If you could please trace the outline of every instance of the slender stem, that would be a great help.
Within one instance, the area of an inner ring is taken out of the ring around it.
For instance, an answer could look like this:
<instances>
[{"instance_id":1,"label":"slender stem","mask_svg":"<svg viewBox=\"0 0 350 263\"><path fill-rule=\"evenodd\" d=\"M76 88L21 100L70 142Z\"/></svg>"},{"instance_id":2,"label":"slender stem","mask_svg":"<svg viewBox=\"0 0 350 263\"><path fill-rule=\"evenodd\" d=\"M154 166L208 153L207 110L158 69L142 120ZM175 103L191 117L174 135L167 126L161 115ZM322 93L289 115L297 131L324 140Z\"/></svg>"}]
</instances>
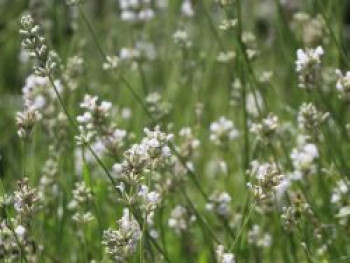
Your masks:
<instances>
[{"instance_id":1,"label":"slender stem","mask_svg":"<svg viewBox=\"0 0 350 263\"><path fill-rule=\"evenodd\" d=\"M248 222L256 205L257 204L253 203L252 202L251 207L248 214L245 218L245 219L242 224L240 229L232 245L231 246L230 251L233 251L237 243L240 238L241 234L242 234L244 229Z\"/></svg>"},{"instance_id":2,"label":"slender stem","mask_svg":"<svg viewBox=\"0 0 350 263\"><path fill-rule=\"evenodd\" d=\"M85 24L87 25L88 29L91 34L95 44L99 52L103 59L104 61L106 57L106 54L103 49L94 30L93 29L83 8L80 3L78 6L78 7L83 19Z\"/></svg>"},{"instance_id":3,"label":"slender stem","mask_svg":"<svg viewBox=\"0 0 350 263\"><path fill-rule=\"evenodd\" d=\"M242 87L241 102L242 100L242 109L244 125L244 146L243 153L244 151L243 168L243 172L245 172L247 168L248 170L249 164L249 145L250 147L249 139L248 118L247 108L246 101L247 95L245 79L246 79L244 75L245 72L243 64L240 67L240 76ZM241 1L237 0L237 7L238 29L238 41L241 42L242 40L242 28ZM257 102L257 107L259 107L258 103Z\"/></svg>"}]
</instances>

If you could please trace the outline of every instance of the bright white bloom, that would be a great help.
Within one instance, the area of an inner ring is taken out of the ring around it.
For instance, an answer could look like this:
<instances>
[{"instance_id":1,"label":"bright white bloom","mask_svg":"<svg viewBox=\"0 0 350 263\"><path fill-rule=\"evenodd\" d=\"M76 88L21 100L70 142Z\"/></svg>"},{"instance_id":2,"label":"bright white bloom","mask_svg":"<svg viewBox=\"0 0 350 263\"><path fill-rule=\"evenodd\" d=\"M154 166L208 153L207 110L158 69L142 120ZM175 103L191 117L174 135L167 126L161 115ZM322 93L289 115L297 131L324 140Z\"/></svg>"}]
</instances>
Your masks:
<instances>
[{"instance_id":1,"label":"bright white bloom","mask_svg":"<svg viewBox=\"0 0 350 263\"><path fill-rule=\"evenodd\" d=\"M341 97L347 100L350 100L350 71L345 72L345 76L338 68L336 71L337 78L338 77L336 85L336 88L339 92Z\"/></svg>"},{"instance_id":2,"label":"bright white bloom","mask_svg":"<svg viewBox=\"0 0 350 263\"><path fill-rule=\"evenodd\" d=\"M52 88L51 89L51 84L48 77L38 76L34 74L29 74L25 81L25 84L22 89L23 99L25 103L26 107L30 107L32 109L38 110L42 110L49 105L47 99L56 100L56 95ZM58 80L54 80L54 83L58 91L58 92L62 92L63 88L62 82Z\"/></svg>"},{"instance_id":3,"label":"bright white bloom","mask_svg":"<svg viewBox=\"0 0 350 263\"><path fill-rule=\"evenodd\" d=\"M219 29L224 30L224 31L232 28L235 28L238 23L238 20L236 19L232 19L230 20L223 20L219 27Z\"/></svg>"},{"instance_id":4,"label":"bright white bloom","mask_svg":"<svg viewBox=\"0 0 350 263\"><path fill-rule=\"evenodd\" d=\"M331 196L331 202L336 204L342 200L342 199L346 199L348 197L348 193L350 192L349 186L349 182L346 182L342 180L339 180L337 183L336 187L333 188L333 192Z\"/></svg>"},{"instance_id":5,"label":"bright white bloom","mask_svg":"<svg viewBox=\"0 0 350 263\"><path fill-rule=\"evenodd\" d=\"M181 7L181 11L184 16L191 17L194 15L194 12L192 4L190 0L183 0Z\"/></svg>"},{"instance_id":6,"label":"bright white bloom","mask_svg":"<svg viewBox=\"0 0 350 263\"><path fill-rule=\"evenodd\" d=\"M259 115L259 110L263 109L263 100L260 92L255 92L255 94L254 94L251 92L247 94L246 99L246 109L248 113L255 117L258 117Z\"/></svg>"},{"instance_id":7,"label":"bright white bloom","mask_svg":"<svg viewBox=\"0 0 350 263\"><path fill-rule=\"evenodd\" d=\"M141 55L139 50L134 48L129 48L123 47L119 52L119 56L121 60L128 61L138 60L139 59Z\"/></svg>"},{"instance_id":8,"label":"bright white bloom","mask_svg":"<svg viewBox=\"0 0 350 263\"><path fill-rule=\"evenodd\" d=\"M279 123L278 118L277 116L270 113L267 118L263 119L260 123L252 123L250 131L257 136L257 139L264 143L268 143L272 142L272 141L278 133L279 131Z\"/></svg>"},{"instance_id":9,"label":"bright white bloom","mask_svg":"<svg viewBox=\"0 0 350 263\"><path fill-rule=\"evenodd\" d=\"M233 60L236 56L235 52L231 51L226 51L228 52L220 52L217 56L217 61L221 63L228 63Z\"/></svg>"},{"instance_id":10,"label":"bright white bloom","mask_svg":"<svg viewBox=\"0 0 350 263\"><path fill-rule=\"evenodd\" d=\"M151 193L146 185L141 185L139 190L138 195L142 200L143 209L148 213L156 209L161 200L160 194L155 191L151 191Z\"/></svg>"},{"instance_id":11,"label":"bright white bloom","mask_svg":"<svg viewBox=\"0 0 350 263\"><path fill-rule=\"evenodd\" d=\"M113 166L113 171L115 176L122 179L127 181L131 184L138 183L142 176L142 174L145 170L157 168L160 165L164 165L171 156L171 150L168 143L172 140L173 136L174 135L170 134L162 133L158 125L152 130L145 128L146 137L142 139L141 144L134 144L131 148L124 152L124 159L122 163L118 163Z\"/></svg>"},{"instance_id":12,"label":"bright white bloom","mask_svg":"<svg viewBox=\"0 0 350 263\"><path fill-rule=\"evenodd\" d=\"M182 48L188 48L192 46L192 41L191 41L187 32L183 30L177 30L173 35L172 37L175 44L179 45Z\"/></svg>"},{"instance_id":13,"label":"bright white bloom","mask_svg":"<svg viewBox=\"0 0 350 263\"><path fill-rule=\"evenodd\" d=\"M119 0L119 4L121 11L121 18L123 21L130 22L143 22L151 20L155 15L155 13L153 9L152 8L152 4L150 0Z\"/></svg>"},{"instance_id":14,"label":"bright white bloom","mask_svg":"<svg viewBox=\"0 0 350 263\"><path fill-rule=\"evenodd\" d=\"M104 70L109 70L116 69L118 67L119 63L119 57L115 56L106 56L106 60L103 64L102 66Z\"/></svg>"},{"instance_id":15,"label":"bright white bloom","mask_svg":"<svg viewBox=\"0 0 350 263\"><path fill-rule=\"evenodd\" d=\"M315 49L305 49L307 50L299 49L297 50L296 71L297 71L299 80L299 85L298 83L299 88L306 88L310 89L314 88L318 71L320 67L321 63L321 58L324 54L324 50L320 45Z\"/></svg>"},{"instance_id":16,"label":"bright white bloom","mask_svg":"<svg viewBox=\"0 0 350 263\"><path fill-rule=\"evenodd\" d=\"M300 175L303 174L307 174L315 172L316 168L315 163L316 159L319 157L319 153L317 148L315 144L313 144L309 143L309 144L302 145L298 148L294 148L292 151L291 156L290 156L292 160L294 169L296 170L295 179L299 179Z\"/></svg>"},{"instance_id":17,"label":"bright white bloom","mask_svg":"<svg viewBox=\"0 0 350 263\"><path fill-rule=\"evenodd\" d=\"M216 120L218 121L212 123L210 126L210 140L214 142L215 144L220 145L224 145L230 141L235 139L239 137L239 132L235 127L233 121L230 120L223 116Z\"/></svg>"},{"instance_id":18,"label":"bright white bloom","mask_svg":"<svg viewBox=\"0 0 350 263\"><path fill-rule=\"evenodd\" d=\"M163 159L171 156L171 151L168 145L168 144L173 138L173 134L168 134L161 132L160 127L156 126L153 131L147 128L144 129L146 136L142 141L141 143L146 150L151 161L157 159L161 158Z\"/></svg>"},{"instance_id":19,"label":"bright white bloom","mask_svg":"<svg viewBox=\"0 0 350 263\"><path fill-rule=\"evenodd\" d=\"M19 225L15 228L15 232L18 238L21 239L23 238L26 232L27 232L25 227L21 225Z\"/></svg>"},{"instance_id":20,"label":"bright white bloom","mask_svg":"<svg viewBox=\"0 0 350 263\"><path fill-rule=\"evenodd\" d=\"M321 63L321 58L324 54L324 49L320 46L319 46L315 49L306 49L308 50L298 49L297 51L296 70L297 72L301 72L306 69L312 67Z\"/></svg>"}]
</instances>

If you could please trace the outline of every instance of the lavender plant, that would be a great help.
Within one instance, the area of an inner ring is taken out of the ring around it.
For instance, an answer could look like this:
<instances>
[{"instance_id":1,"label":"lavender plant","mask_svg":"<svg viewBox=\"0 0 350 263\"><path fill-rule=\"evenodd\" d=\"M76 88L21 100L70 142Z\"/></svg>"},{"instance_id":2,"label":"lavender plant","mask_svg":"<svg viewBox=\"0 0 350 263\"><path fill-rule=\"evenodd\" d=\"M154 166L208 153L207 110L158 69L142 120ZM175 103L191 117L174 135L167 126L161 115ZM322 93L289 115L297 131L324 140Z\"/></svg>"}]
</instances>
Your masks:
<instances>
[{"instance_id":1,"label":"lavender plant","mask_svg":"<svg viewBox=\"0 0 350 263\"><path fill-rule=\"evenodd\" d=\"M350 122L348 113L350 88L349 35L347 22L347 1L315 0L298 1L210 0L108 0L26 1L0 0L0 140L0 259L4 262L212 262L224 263L245 262L348 262L350 258L349 233L350 229L349 176L350 167L348 163Z\"/></svg>"}]
</instances>

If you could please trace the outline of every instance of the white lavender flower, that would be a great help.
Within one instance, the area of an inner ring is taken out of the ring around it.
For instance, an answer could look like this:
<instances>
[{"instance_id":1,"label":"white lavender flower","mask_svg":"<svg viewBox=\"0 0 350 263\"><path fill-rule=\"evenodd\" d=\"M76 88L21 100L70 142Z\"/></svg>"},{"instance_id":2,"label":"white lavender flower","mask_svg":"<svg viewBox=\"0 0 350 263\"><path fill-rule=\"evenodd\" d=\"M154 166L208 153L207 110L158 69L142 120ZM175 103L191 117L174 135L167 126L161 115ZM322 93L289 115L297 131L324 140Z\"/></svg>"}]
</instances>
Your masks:
<instances>
[{"instance_id":1,"label":"white lavender flower","mask_svg":"<svg viewBox=\"0 0 350 263\"><path fill-rule=\"evenodd\" d=\"M338 77L336 85L336 88L340 94L341 95L339 96L345 100L350 100L350 71L347 71L344 75L338 68L336 71L337 78Z\"/></svg>"},{"instance_id":2,"label":"white lavender flower","mask_svg":"<svg viewBox=\"0 0 350 263\"><path fill-rule=\"evenodd\" d=\"M131 23L140 22L144 22L152 19L155 15L155 13L152 7L152 4L150 0L119 0L119 4L121 11L121 19L126 22L133 22Z\"/></svg>"},{"instance_id":3,"label":"white lavender flower","mask_svg":"<svg viewBox=\"0 0 350 263\"><path fill-rule=\"evenodd\" d=\"M173 138L173 134L167 134L161 131L159 126L156 126L153 131L145 127L144 131L147 136L143 138L141 142L142 147L146 150L148 158L148 163L149 167L154 168L159 165L163 165L167 159L169 159L171 155L171 151L169 145Z\"/></svg>"},{"instance_id":4,"label":"white lavender flower","mask_svg":"<svg viewBox=\"0 0 350 263\"><path fill-rule=\"evenodd\" d=\"M110 123L109 120L111 113L112 104L110 102L104 101L99 102L97 96L93 96L86 94L84 98L83 102L80 103L80 107L86 111L81 115L77 116L77 120L79 124L80 134L81 138L77 138L80 142L84 138L88 141L91 139L93 134L97 133L97 131L104 131L108 128Z\"/></svg>"},{"instance_id":5,"label":"white lavender flower","mask_svg":"<svg viewBox=\"0 0 350 263\"><path fill-rule=\"evenodd\" d=\"M191 17L194 15L194 10L192 4L190 0L183 0L182 4L181 5L181 12L184 16Z\"/></svg>"},{"instance_id":6,"label":"white lavender flower","mask_svg":"<svg viewBox=\"0 0 350 263\"><path fill-rule=\"evenodd\" d=\"M24 178L24 179L18 182L18 188L14 193L14 207L17 212L17 213L21 215L22 220L28 219L36 212L37 212L40 207L39 205L40 199L38 192L35 188L30 188L28 178Z\"/></svg>"},{"instance_id":7,"label":"white lavender flower","mask_svg":"<svg viewBox=\"0 0 350 263\"><path fill-rule=\"evenodd\" d=\"M231 209L231 196L226 192L224 192L220 193L216 192L209 197L209 201L206 205L206 209L209 211L212 211L218 215L223 217L227 217L230 215Z\"/></svg>"},{"instance_id":8,"label":"white lavender flower","mask_svg":"<svg viewBox=\"0 0 350 263\"><path fill-rule=\"evenodd\" d=\"M308 134L312 135L316 135L318 132L322 123L326 120L329 115L328 113L323 113L319 112L315 106L311 103L303 103L300 108L298 114L297 118L299 129L300 129Z\"/></svg>"},{"instance_id":9,"label":"white lavender flower","mask_svg":"<svg viewBox=\"0 0 350 263\"><path fill-rule=\"evenodd\" d=\"M37 58L45 62L47 58L48 54L48 49L45 43L45 39L41 35L39 26L35 24L35 23L31 15L26 15L21 18L21 26L20 33L23 37L22 45L24 49L28 52L29 56L33 58Z\"/></svg>"},{"instance_id":10,"label":"white lavender flower","mask_svg":"<svg viewBox=\"0 0 350 263\"><path fill-rule=\"evenodd\" d=\"M235 52L231 51L227 51L225 52L220 52L217 56L217 61L224 64L231 62L236 56Z\"/></svg>"},{"instance_id":11,"label":"white lavender flower","mask_svg":"<svg viewBox=\"0 0 350 263\"><path fill-rule=\"evenodd\" d=\"M196 220L195 216L190 213L186 208L180 205L177 205L171 212L170 218L168 220L168 226L173 229L174 229L175 232L179 234L183 231L188 231L188 229L192 223Z\"/></svg>"},{"instance_id":12,"label":"white lavender flower","mask_svg":"<svg viewBox=\"0 0 350 263\"><path fill-rule=\"evenodd\" d=\"M315 162L319 156L319 154L316 144L307 143L302 145L301 145L297 148L293 149L290 156L292 160L293 166L295 170L292 176L293 179L301 179L303 175L311 174L315 172L316 170L316 164Z\"/></svg>"},{"instance_id":13,"label":"white lavender flower","mask_svg":"<svg viewBox=\"0 0 350 263\"><path fill-rule=\"evenodd\" d=\"M338 181L337 181L336 185L333 189L330 201L334 204L340 204L347 199L348 193L350 192L349 183L348 181L340 180Z\"/></svg>"},{"instance_id":14,"label":"white lavender flower","mask_svg":"<svg viewBox=\"0 0 350 263\"><path fill-rule=\"evenodd\" d=\"M148 163L148 157L146 148L142 145L138 144L134 144L131 148L124 152L124 159L122 163L117 163L113 165L113 175L119 179L126 181L129 184L137 184L140 180L144 171Z\"/></svg>"},{"instance_id":15,"label":"white lavender flower","mask_svg":"<svg viewBox=\"0 0 350 263\"><path fill-rule=\"evenodd\" d=\"M186 31L182 30L177 30L173 35L172 37L175 44L176 44L182 48L188 48L192 46L192 41L190 39L189 35Z\"/></svg>"},{"instance_id":16,"label":"white lavender flower","mask_svg":"<svg viewBox=\"0 0 350 263\"><path fill-rule=\"evenodd\" d=\"M238 20L236 19L231 19L229 20L223 20L219 26L219 30L220 29L224 31L231 29L236 27L238 23Z\"/></svg>"},{"instance_id":17,"label":"white lavender flower","mask_svg":"<svg viewBox=\"0 0 350 263\"><path fill-rule=\"evenodd\" d=\"M283 224L285 230L290 231L294 231L297 227L305 218L305 217L309 218L313 216L313 214L310 208L310 205L306 202L304 198L301 194L297 193L292 196L290 201L291 201L290 205L289 206L285 206L282 208L282 212L281 217Z\"/></svg>"},{"instance_id":18,"label":"white lavender flower","mask_svg":"<svg viewBox=\"0 0 350 263\"><path fill-rule=\"evenodd\" d=\"M279 125L278 118L277 116L270 113L267 118L263 119L260 123L253 123L250 130L252 133L256 135L258 140L264 143L271 143L275 138L279 131Z\"/></svg>"},{"instance_id":19,"label":"white lavender flower","mask_svg":"<svg viewBox=\"0 0 350 263\"><path fill-rule=\"evenodd\" d=\"M29 139L30 136L34 127L40 120L42 116L39 112L39 111L32 107L28 107L24 106L26 107L24 111L22 112L18 112L16 116L16 121L18 129L17 133L20 138L25 139ZM27 104L31 104L30 102Z\"/></svg>"},{"instance_id":20,"label":"white lavender flower","mask_svg":"<svg viewBox=\"0 0 350 263\"><path fill-rule=\"evenodd\" d=\"M174 134L167 134L161 131L159 126L156 126L153 131L147 128L143 129L146 135L142 140L140 144L134 144L131 148L124 152L124 161L120 163L116 163L113 167L113 171L115 176L132 184L138 183L142 176L142 173L147 169L155 169L159 166L165 165L170 160L171 154L171 150L169 146L170 140L171 142Z\"/></svg>"},{"instance_id":21,"label":"white lavender flower","mask_svg":"<svg viewBox=\"0 0 350 263\"><path fill-rule=\"evenodd\" d=\"M105 62L104 62L102 66L104 70L111 70L116 69L119 65L119 57L117 56L106 56Z\"/></svg>"},{"instance_id":22,"label":"white lavender flower","mask_svg":"<svg viewBox=\"0 0 350 263\"><path fill-rule=\"evenodd\" d=\"M138 195L141 199L142 207L144 211L148 214L156 209L161 200L161 197L159 193L155 191L149 191L149 188L145 185L141 185L139 190Z\"/></svg>"},{"instance_id":23,"label":"white lavender flower","mask_svg":"<svg viewBox=\"0 0 350 263\"><path fill-rule=\"evenodd\" d=\"M164 117L168 115L171 109L171 104L163 98L163 97L159 92L155 91L148 94L145 100L148 110L156 120L159 120Z\"/></svg>"},{"instance_id":24,"label":"white lavender flower","mask_svg":"<svg viewBox=\"0 0 350 263\"><path fill-rule=\"evenodd\" d=\"M215 144L223 146L235 139L239 137L239 132L232 121L223 116L222 115L217 121L212 123L210 126L210 140L214 142Z\"/></svg>"},{"instance_id":25,"label":"white lavender flower","mask_svg":"<svg viewBox=\"0 0 350 263\"><path fill-rule=\"evenodd\" d=\"M260 163L257 161L251 161L251 168L249 172L251 178L251 182L247 183L248 189L250 189L254 197L258 202L269 201L273 201L277 191L282 184L284 176L285 175L281 174L277 168L276 164L272 163Z\"/></svg>"},{"instance_id":26,"label":"white lavender flower","mask_svg":"<svg viewBox=\"0 0 350 263\"><path fill-rule=\"evenodd\" d=\"M267 233L263 233L259 225L253 225L252 229L248 231L248 243L258 247L270 247L272 244L272 239L271 235Z\"/></svg>"},{"instance_id":27,"label":"white lavender flower","mask_svg":"<svg viewBox=\"0 0 350 263\"><path fill-rule=\"evenodd\" d=\"M299 88L313 89L316 83L318 71L319 71L321 63L321 58L324 54L324 50L320 45L315 49L308 49L304 50L299 48L297 51L296 70L298 74L299 82L298 84Z\"/></svg>"},{"instance_id":28,"label":"white lavender flower","mask_svg":"<svg viewBox=\"0 0 350 263\"><path fill-rule=\"evenodd\" d=\"M111 258L117 262L124 262L136 251L137 245L139 241L141 236L141 232L138 224L136 220L132 216L126 207L123 212L123 216L118 222L119 227L118 230L109 229L104 231L102 241L102 243L105 247L106 252Z\"/></svg>"}]
</instances>

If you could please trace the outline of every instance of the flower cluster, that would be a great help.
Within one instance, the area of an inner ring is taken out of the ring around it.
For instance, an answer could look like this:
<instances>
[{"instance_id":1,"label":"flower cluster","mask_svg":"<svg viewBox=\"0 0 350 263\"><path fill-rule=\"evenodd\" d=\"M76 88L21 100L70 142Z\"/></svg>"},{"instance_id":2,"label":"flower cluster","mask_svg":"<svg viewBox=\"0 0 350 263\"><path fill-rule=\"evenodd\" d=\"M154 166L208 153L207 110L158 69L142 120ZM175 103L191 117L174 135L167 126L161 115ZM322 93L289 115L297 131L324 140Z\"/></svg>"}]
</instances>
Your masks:
<instances>
[{"instance_id":1,"label":"flower cluster","mask_svg":"<svg viewBox=\"0 0 350 263\"><path fill-rule=\"evenodd\" d=\"M320 127L322 123L326 120L329 115L328 113L323 113L319 112L315 106L311 103L303 103L300 107L297 118L299 129L312 136L317 135L319 132Z\"/></svg>"},{"instance_id":2,"label":"flower cluster","mask_svg":"<svg viewBox=\"0 0 350 263\"><path fill-rule=\"evenodd\" d=\"M263 233L260 226L258 225L253 225L251 230L248 231L248 243L249 243L257 247L262 247L262 248L266 247L270 247L272 244L272 239L271 235L267 233Z\"/></svg>"},{"instance_id":3,"label":"flower cluster","mask_svg":"<svg viewBox=\"0 0 350 263\"><path fill-rule=\"evenodd\" d=\"M18 136L23 139L28 139L30 136L35 125L41 118L41 114L35 108L28 106L30 107L25 106L25 110L22 112L18 112L16 117L16 121L18 128Z\"/></svg>"},{"instance_id":4,"label":"flower cluster","mask_svg":"<svg viewBox=\"0 0 350 263\"><path fill-rule=\"evenodd\" d=\"M270 202L274 200L278 188L282 186L284 175L280 173L280 172L277 168L276 164L272 163L260 163L257 161L253 161L251 164L251 168L249 172L251 178L251 182L247 183L248 189L250 189L253 195L257 202L270 201Z\"/></svg>"},{"instance_id":5,"label":"flower cluster","mask_svg":"<svg viewBox=\"0 0 350 263\"><path fill-rule=\"evenodd\" d=\"M294 15L293 19L294 25L298 35L305 45L306 46L311 47L316 45L321 44L327 41L326 32L327 34L326 25L324 20L320 14L312 18L309 14L303 12L299 12Z\"/></svg>"},{"instance_id":6,"label":"flower cluster","mask_svg":"<svg viewBox=\"0 0 350 263\"><path fill-rule=\"evenodd\" d=\"M164 165L167 160L171 155L171 151L169 147L169 144L174 135L163 133L158 125L152 130L145 128L144 130L146 137L142 139L141 144L134 144L131 148L124 152L124 160L122 163L118 163L114 164L113 169L115 175L120 179L130 184L137 184L141 178L144 171L148 169L154 170L160 165Z\"/></svg>"},{"instance_id":7,"label":"flower cluster","mask_svg":"<svg viewBox=\"0 0 350 263\"><path fill-rule=\"evenodd\" d=\"M59 173L59 163L59 158L58 154L54 153L52 153L47 160L46 160L42 169L39 187L39 191L44 203L47 204L51 204L49 203L54 202L55 198L57 198L59 191L58 177Z\"/></svg>"},{"instance_id":8,"label":"flower cluster","mask_svg":"<svg viewBox=\"0 0 350 263\"><path fill-rule=\"evenodd\" d=\"M236 27L238 23L237 19L232 19L228 20L223 20L219 27L221 30L225 31Z\"/></svg>"},{"instance_id":9,"label":"flower cluster","mask_svg":"<svg viewBox=\"0 0 350 263\"><path fill-rule=\"evenodd\" d=\"M163 118L169 114L171 109L171 104L163 98L161 94L158 92L153 92L149 94L148 94L145 100L149 113L151 113L154 119L159 120Z\"/></svg>"},{"instance_id":10,"label":"flower cluster","mask_svg":"<svg viewBox=\"0 0 350 263\"><path fill-rule=\"evenodd\" d=\"M210 128L210 140L214 142L216 144L220 146L227 146L227 144L231 141L239 137L239 132L232 121L223 116L222 116L215 122L211 123Z\"/></svg>"},{"instance_id":11,"label":"flower cluster","mask_svg":"<svg viewBox=\"0 0 350 263\"><path fill-rule=\"evenodd\" d=\"M60 70L61 65L60 60L57 54L53 51L49 51L48 47L47 47L45 38L42 35L40 31L40 26L36 25L33 19L30 15L22 16L21 23L21 28L20 33L23 37L22 44L23 48L27 51L30 57L37 59L37 64L34 69L36 74L40 76L54 76L55 73Z\"/></svg>"},{"instance_id":12,"label":"flower cluster","mask_svg":"<svg viewBox=\"0 0 350 263\"><path fill-rule=\"evenodd\" d=\"M279 125L278 118L275 114L270 113L267 118L263 119L260 123L253 123L251 126L250 131L254 134L256 135L258 140L264 143L271 143L275 139L279 132Z\"/></svg>"},{"instance_id":13,"label":"flower cluster","mask_svg":"<svg viewBox=\"0 0 350 263\"><path fill-rule=\"evenodd\" d=\"M22 220L22 221L26 219L30 219L34 213L36 213L40 207L39 203L40 199L38 192L35 188L31 188L29 185L28 179L24 177L24 179L18 182L18 188L19 189L14 192L14 207L16 211L20 216Z\"/></svg>"},{"instance_id":14,"label":"flower cluster","mask_svg":"<svg viewBox=\"0 0 350 263\"><path fill-rule=\"evenodd\" d=\"M338 79L337 78L336 88L339 92L340 93L340 97L347 101L350 100L350 71L348 71L344 74L338 69L337 68L336 72Z\"/></svg>"},{"instance_id":15,"label":"flower cluster","mask_svg":"<svg viewBox=\"0 0 350 263\"><path fill-rule=\"evenodd\" d=\"M119 0L119 4L121 11L121 18L123 21L130 22L142 22L147 21L153 18L155 14L153 9L152 8L152 1L150 0Z\"/></svg>"},{"instance_id":16,"label":"flower cluster","mask_svg":"<svg viewBox=\"0 0 350 263\"><path fill-rule=\"evenodd\" d=\"M196 150L200 145L200 140L196 139L194 135L193 134L191 127L185 127L181 129L180 128L179 135L181 141L179 145L179 152L181 152L183 158L188 159L191 157L192 157Z\"/></svg>"},{"instance_id":17,"label":"flower cluster","mask_svg":"<svg viewBox=\"0 0 350 263\"><path fill-rule=\"evenodd\" d=\"M308 89L312 89L315 87L320 68L321 62L321 58L324 54L324 50L320 45L315 49L305 49L307 50L299 49L297 50L296 71L297 71L299 82L298 84L299 88Z\"/></svg>"},{"instance_id":18,"label":"flower cluster","mask_svg":"<svg viewBox=\"0 0 350 263\"><path fill-rule=\"evenodd\" d=\"M316 170L316 164L315 162L319 156L319 153L316 145L315 144L307 143L306 144L301 142L299 147L298 148L294 148L292 151L290 156L292 160L293 166L295 170L292 177L294 179L300 179L305 175L311 174L315 172Z\"/></svg>"},{"instance_id":19,"label":"flower cluster","mask_svg":"<svg viewBox=\"0 0 350 263\"><path fill-rule=\"evenodd\" d=\"M149 188L145 185L141 185L138 194L141 200L141 206L142 210L146 212L148 214L156 209L156 208L159 204L161 200L161 198L160 194L155 191L149 191Z\"/></svg>"},{"instance_id":20,"label":"flower cluster","mask_svg":"<svg viewBox=\"0 0 350 263\"><path fill-rule=\"evenodd\" d=\"M3 259L10 260L16 262L21 260L21 254L25 253L28 261L32 262L36 262L39 260L37 255L38 251L37 244L33 237L33 216L38 212L41 207L41 201L42 199L36 189L29 186L29 182L26 177L17 183L17 189L14 193L13 198L10 199L6 196L0 201L2 213L9 210L12 202L15 214L1 215L0 228L0 257Z\"/></svg>"},{"instance_id":21,"label":"flower cluster","mask_svg":"<svg viewBox=\"0 0 350 263\"><path fill-rule=\"evenodd\" d=\"M350 222L349 218L350 204L348 197L350 192L350 186L349 181L345 179L346 180L339 180L333 188L330 202L336 207L338 213L337 216L339 219L339 223L344 226L349 226Z\"/></svg>"},{"instance_id":22,"label":"flower cluster","mask_svg":"<svg viewBox=\"0 0 350 263\"><path fill-rule=\"evenodd\" d=\"M188 231L188 229L192 223L196 220L196 218L189 210L184 207L180 205L177 205L171 212L169 220L168 218L168 223L169 227L173 229L176 233L180 233L183 231Z\"/></svg>"},{"instance_id":23,"label":"flower cluster","mask_svg":"<svg viewBox=\"0 0 350 263\"><path fill-rule=\"evenodd\" d=\"M102 244L105 246L106 252L111 258L113 260L117 262L124 262L136 251L137 245L139 241L141 236L141 232L137 221L133 218L128 209L125 208L123 212L122 218L118 221L119 229L117 230L109 229L104 231L103 235Z\"/></svg>"},{"instance_id":24,"label":"flower cluster","mask_svg":"<svg viewBox=\"0 0 350 263\"><path fill-rule=\"evenodd\" d=\"M282 212L281 217L283 224L284 228L288 231L294 231L297 227L305 218L306 217L310 217L312 214L312 210L311 212L310 206L306 201L301 194L296 194L292 197L291 202L290 206L285 206L282 208Z\"/></svg>"},{"instance_id":25,"label":"flower cluster","mask_svg":"<svg viewBox=\"0 0 350 263\"><path fill-rule=\"evenodd\" d=\"M209 201L206 205L206 209L209 211L212 211L218 215L226 218L230 216L231 210L231 196L226 192L224 192L220 193L216 192L209 197Z\"/></svg>"},{"instance_id":26,"label":"flower cluster","mask_svg":"<svg viewBox=\"0 0 350 263\"><path fill-rule=\"evenodd\" d=\"M23 110L17 103L21 98L15 91L1 90L0 97L5 106L0 112L0 132L13 128L7 120L7 113L19 109L16 118L20 144L12 143L11 133L0 140L0 260L8 262L70 261L153 262L205 262L232 263L236 261L266 261L272 258L324 262L347 259L341 255L348 250L346 234L350 228L350 187L346 157L349 153L350 117L346 112L350 99L350 73L344 66L346 52L336 43L327 42L330 29L343 27L340 23L332 26L333 19L317 14L318 10L293 0L257 1L253 6L238 0L214 0L215 4L196 0L118 0L113 4L96 0L83 7L84 0L57 1L57 23L43 14L47 7L39 0L31 0L20 24L22 43L17 65L10 63L8 68L16 70L1 81L0 88L24 83L22 90ZM301 48L296 51L295 68L291 68L284 55L291 54L299 42ZM322 12L340 15L341 8L325 5ZM324 49L337 58L323 67ZM51 44L64 53L64 62L49 48ZM14 191L11 179L20 176L24 176ZM287 83L295 83L303 90L289 91ZM12 26L6 26L0 31L11 37ZM284 22L277 35L273 23ZM276 235L288 233L288 243ZM10 51L13 45L9 42L1 51ZM313 16L302 12L306 6L311 9ZM279 45L291 40L295 44ZM251 22L245 24L247 13ZM17 71L18 78L10 80ZM7 69L0 61L0 69ZM12 57L5 54L4 61Z\"/></svg>"},{"instance_id":27,"label":"flower cluster","mask_svg":"<svg viewBox=\"0 0 350 263\"><path fill-rule=\"evenodd\" d=\"M74 211L74 215L72 217L73 221L77 222L79 224L85 224L93 220L94 218L92 214L89 210L88 208L93 198L91 189L83 182L76 182L75 187L72 192L73 196L73 197L72 201L68 204L69 209L73 211Z\"/></svg>"},{"instance_id":28,"label":"flower cluster","mask_svg":"<svg viewBox=\"0 0 350 263\"><path fill-rule=\"evenodd\" d=\"M228 52L220 52L217 56L217 61L221 63L226 64L232 61L236 56L235 52L231 51L226 51Z\"/></svg>"},{"instance_id":29,"label":"flower cluster","mask_svg":"<svg viewBox=\"0 0 350 263\"><path fill-rule=\"evenodd\" d=\"M192 46L192 40L191 42L188 32L184 30L177 30L173 35L172 37L175 44L176 44L180 47L184 49L188 48Z\"/></svg>"},{"instance_id":30,"label":"flower cluster","mask_svg":"<svg viewBox=\"0 0 350 263\"><path fill-rule=\"evenodd\" d=\"M86 111L83 114L78 116L77 119L79 126L80 134L76 138L78 145L85 145L94 142L102 146L103 150L101 151L107 151L110 155L114 156L118 155L120 149L123 145L127 135L127 132L124 130L116 128L115 124L111 121L112 113L112 103L105 101L99 102L98 96L85 95L83 101L79 106Z\"/></svg>"},{"instance_id":31,"label":"flower cluster","mask_svg":"<svg viewBox=\"0 0 350 263\"><path fill-rule=\"evenodd\" d=\"M154 43L142 41L137 41L134 47L124 47L120 49L118 57L114 56L115 57L107 57L106 62L104 65L105 69L111 69L116 68L119 64L123 63L127 65L131 63L133 69L137 68L141 62L148 62L153 61L155 60L157 56L157 52L153 44Z\"/></svg>"}]
</instances>

